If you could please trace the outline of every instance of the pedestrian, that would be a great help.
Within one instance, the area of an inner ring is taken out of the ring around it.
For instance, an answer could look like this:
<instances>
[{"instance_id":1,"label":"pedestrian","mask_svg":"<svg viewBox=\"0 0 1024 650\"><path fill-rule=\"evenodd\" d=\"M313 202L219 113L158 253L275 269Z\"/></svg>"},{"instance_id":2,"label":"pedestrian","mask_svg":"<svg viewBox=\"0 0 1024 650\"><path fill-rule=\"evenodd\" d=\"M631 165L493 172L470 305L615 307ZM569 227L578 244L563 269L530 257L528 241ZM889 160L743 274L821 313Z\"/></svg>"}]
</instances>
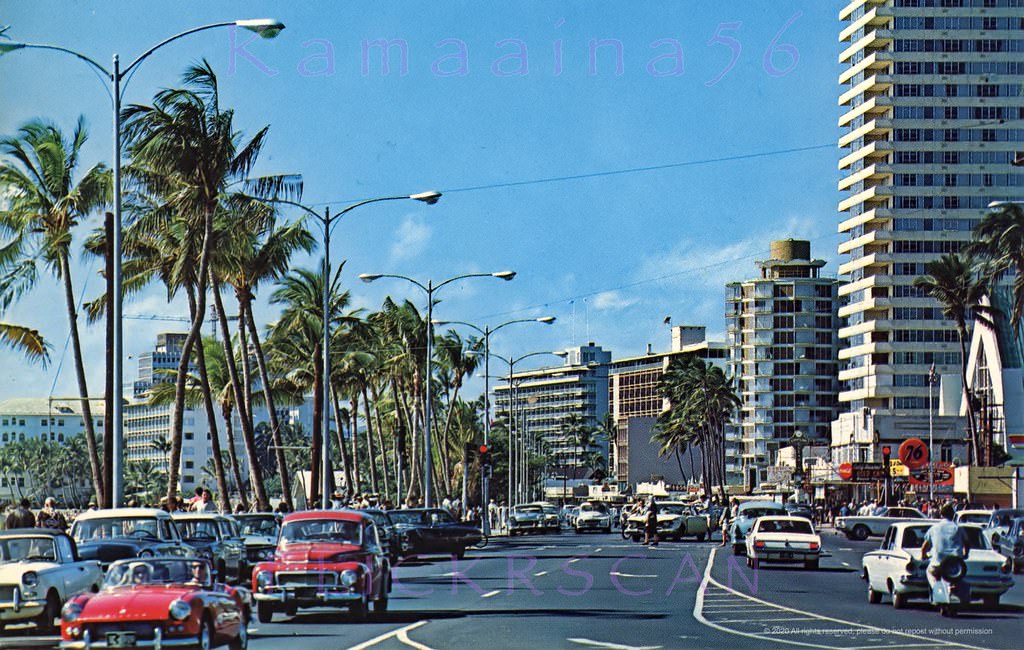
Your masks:
<instances>
[{"instance_id":1,"label":"pedestrian","mask_svg":"<svg viewBox=\"0 0 1024 650\"><path fill-rule=\"evenodd\" d=\"M56 530L63 532L67 531L67 521L63 514L57 510L57 503L55 497L47 497L44 503L44 507L37 514L35 524L36 528L44 528Z\"/></svg>"},{"instance_id":2,"label":"pedestrian","mask_svg":"<svg viewBox=\"0 0 1024 650\"><path fill-rule=\"evenodd\" d=\"M203 489L199 502L194 503L192 507L193 511L203 513L217 513L217 508L212 499L212 493L207 489Z\"/></svg>"},{"instance_id":3,"label":"pedestrian","mask_svg":"<svg viewBox=\"0 0 1024 650\"><path fill-rule=\"evenodd\" d=\"M195 510L195 505L202 501L203 491L204 493L204 488L198 485L195 489L194 495L188 500L187 505L189 510Z\"/></svg>"},{"instance_id":4,"label":"pedestrian","mask_svg":"<svg viewBox=\"0 0 1024 650\"><path fill-rule=\"evenodd\" d=\"M658 546L657 524L658 508L655 497L652 494L647 507L645 521L645 534L644 545L650 545L654 547Z\"/></svg>"},{"instance_id":5,"label":"pedestrian","mask_svg":"<svg viewBox=\"0 0 1024 650\"><path fill-rule=\"evenodd\" d=\"M734 517L733 509L727 504L722 509L722 511L719 523L722 533L722 542L720 546L723 547L727 546L732 531L730 530ZM737 504L735 497L733 500L733 505Z\"/></svg>"},{"instance_id":6,"label":"pedestrian","mask_svg":"<svg viewBox=\"0 0 1024 650\"><path fill-rule=\"evenodd\" d=\"M30 509L30 501L26 498L22 498L18 507L7 516L6 523L7 529L24 528L34 528L36 523L35 517Z\"/></svg>"}]
</instances>

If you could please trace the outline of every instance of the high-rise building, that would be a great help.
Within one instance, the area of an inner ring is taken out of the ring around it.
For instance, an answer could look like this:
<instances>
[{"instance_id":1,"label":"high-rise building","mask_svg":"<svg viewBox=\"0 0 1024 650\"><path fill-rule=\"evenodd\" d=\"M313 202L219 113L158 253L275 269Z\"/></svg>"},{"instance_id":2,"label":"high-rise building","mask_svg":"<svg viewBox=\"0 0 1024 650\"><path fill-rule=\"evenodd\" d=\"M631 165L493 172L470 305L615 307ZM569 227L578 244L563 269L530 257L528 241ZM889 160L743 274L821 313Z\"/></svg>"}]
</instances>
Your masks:
<instances>
[{"instance_id":1,"label":"high-rise building","mask_svg":"<svg viewBox=\"0 0 1024 650\"><path fill-rule=\"evenodd\" d=\"M1022 91L1024 84L1024 0L854 0L840 11L843 73L839 76L842 136L838 144L847 151L841 159L839 189L848 195L839 203L842 263L838 272L849 281L840 291L847 304L841 309L839 395L842 411L832 433L873 453L880 440L897 440L926 429L929 409L929 370L933 363L941 376L957 381L961 359L957 334L937 303L912 285L926 270L926 264L946 253L961 252L990 202L1024 199L1024 170L1012 164L1024 137ZM936 424L951 435L958 428L954 417Z\"/></svg>"},{"instance_id":2,"label":"high-rise building","mask_svg":"<svg viewBox=\"0 0 1024 650\"><path fill-rule=\"evenodd\" d=\"M778 453L799 430L809 440L827 444L832 422L838 414L836 369L839 281L819 275L825 260L811 258L809 241L789 239L770 243L770 259L758 262L760 277L729 283L726 288L726 315L730 351L730 372L738 381L737 391L742 401L739 417L727 429L727 440L733 442L739 436L740 462L733 465L728 477L737 483L745 483L751 488L769 480L769 468L779 465Z\"/></svg>"}]
</instances>

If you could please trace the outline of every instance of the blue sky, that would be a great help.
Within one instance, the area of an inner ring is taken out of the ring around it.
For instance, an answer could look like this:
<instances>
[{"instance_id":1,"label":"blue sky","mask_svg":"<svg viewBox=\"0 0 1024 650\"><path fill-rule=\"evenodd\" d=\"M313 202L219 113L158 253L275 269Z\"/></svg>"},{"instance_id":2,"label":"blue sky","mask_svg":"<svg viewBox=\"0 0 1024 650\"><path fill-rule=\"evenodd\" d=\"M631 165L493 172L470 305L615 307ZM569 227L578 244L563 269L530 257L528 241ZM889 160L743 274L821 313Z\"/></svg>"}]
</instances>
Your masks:
<instances>
[{"instance_id":1,"label":"blue sky","mask_svg":"<svg viewBox=\"0 0 1024 650\"><path fill-rule=\"evenodd\" d=\"M143 63L126 88L125 103L148 103L158 89L176 86L186 65L205 57L219 74L222 103L236 110L236 126L247 133L271 125L258 173L302 173L307 205L336 209L365 198L438 189L446 194L435 207L399 201L368 206L347 214L332 234L332 261L346 260L344 276L355 306L376 310L386 295L426 304L416 287L400 281L358 282L359 273L395 273L437 282L462 273L516 270L514 282L475 278L450 285L437 293L436 318L494 325L510 319L554 315L554 326L514 325L493 336L492 350L508 357L595 341L620 358L668 348L667 315L674 324L705 324L713 338L724 338L724 283L757 275L754 261L766 258L770 239L810 238L814 256L829 260L824 273L836 274L837 136L838 2L775 0L624 2L430 2L190 3L0 0L0 22L12 40L65 46L107 65L116 51L124 64L166 37L199 25L244 18L276 17L287 26L277 39L250 41L248 32L219 29L191 35L161 49ZM103 83L89 67L65 54L23 49L0 57L0 133L11 134L27 120L41 116L69 130L81 113L91 126L85 164L111 160L111 104ZM69 353L64 353L68 325L55 279L43 277L34 293L1 315L4 320L34 326L52 341L54 362L48 370L28 365L12 352L0 351L0 363L13 370L0 380L0 398L77 394ZM182 330L184 323L128 319L125 324L126 384L135 377L136 355L151 348L156 332ZM182 316L188 311L156 286L125 304L126 315ZM91 393L102 394L103 328L83 327ZM77 265L77 290L89 300L102 291L98 265L90 261ZM392 39L390 71L383 70L378 39ZM263 288L257 317L265 322L275 319ZM295 264L311 266L320 253Z\"/></svg>"}]
</instances>

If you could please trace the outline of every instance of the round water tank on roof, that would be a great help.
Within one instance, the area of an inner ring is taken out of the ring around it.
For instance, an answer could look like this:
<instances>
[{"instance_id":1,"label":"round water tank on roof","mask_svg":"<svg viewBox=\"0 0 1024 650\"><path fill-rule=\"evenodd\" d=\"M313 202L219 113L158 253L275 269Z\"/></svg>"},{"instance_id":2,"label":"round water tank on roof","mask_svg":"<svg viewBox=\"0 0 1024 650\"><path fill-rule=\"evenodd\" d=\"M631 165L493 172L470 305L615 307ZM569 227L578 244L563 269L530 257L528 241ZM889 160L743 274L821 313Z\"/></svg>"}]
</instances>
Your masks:
<instances>
[{"instance_id":1,"label":"round water tank on roof","mask_svg":"<svg viewBox=\"0 0 1024 650\"><path fill-rule=\"evenodd\" d=\"M796 260L810 260L810 242L806 240L787 239L783 240L772 241L770 247L771 259L783 261Z\"/></svg>"}]
</instances>

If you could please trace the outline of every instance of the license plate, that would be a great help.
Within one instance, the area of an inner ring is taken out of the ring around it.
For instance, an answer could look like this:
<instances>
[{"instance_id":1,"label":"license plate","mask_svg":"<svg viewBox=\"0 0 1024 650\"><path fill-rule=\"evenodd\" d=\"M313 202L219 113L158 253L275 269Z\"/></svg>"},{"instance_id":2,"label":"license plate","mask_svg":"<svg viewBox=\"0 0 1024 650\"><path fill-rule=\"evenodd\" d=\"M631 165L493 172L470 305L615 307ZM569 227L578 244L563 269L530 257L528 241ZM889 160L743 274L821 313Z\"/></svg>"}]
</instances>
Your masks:
<instances>
[{"instance_id":1,"label":"license plate","mask_svg":"<svg viewBox=\"0 0 1024 650\"><path fill-rule=\"evenodd\" d=\"M793 559L793 553L789 552L784 552L782 553L781 554L781 558L784 559Z\"/></svg>"},{"instance_id":2,"label":"license plate","mask_svg":"<svg viewBox=\"0 0 1024 650\"><path fill-rule=\"evenodd\" d=\"M133 632L110 632L106 634L107 646L113 648L117 648L132 647L136 646L136 634Z\"/></svg>"}]
</instances>

